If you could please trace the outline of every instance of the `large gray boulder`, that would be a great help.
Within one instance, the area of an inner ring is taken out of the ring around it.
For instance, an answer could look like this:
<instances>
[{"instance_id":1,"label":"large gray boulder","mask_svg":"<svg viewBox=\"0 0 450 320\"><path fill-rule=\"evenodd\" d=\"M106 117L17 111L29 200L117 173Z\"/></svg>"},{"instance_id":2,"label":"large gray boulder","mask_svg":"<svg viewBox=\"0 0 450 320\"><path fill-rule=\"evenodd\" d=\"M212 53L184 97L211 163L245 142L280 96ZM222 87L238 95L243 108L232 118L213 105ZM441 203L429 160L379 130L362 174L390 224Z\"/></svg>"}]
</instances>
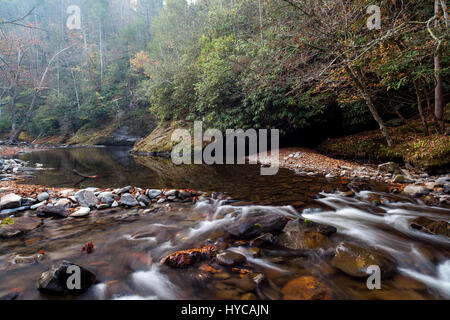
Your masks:
<instances>
[{"instance_id":1,"label":"large gray boulder","mask_svg":"<svg viewBox=\"0 0 450 320\"><path fill-rule=\"evenodd\" d=\"M375 252L371 250L348 243L343 242L336 247L335 256L332 261L333 266L350 276L358 278L366 278L369 276L368 271L369 266L379 266L383 276L390 276L395 270L395 261L391 258L378 252Z\"/></svg>"},{"instance_id":2,"label":"large gray boulder","mask_svg":"<svg viewBox=\"0 0 450 320\"><path fill-rule=\"evenodd\" d=\"M21 206L21 203L22 197L18 195L14 194L9 194L7 195L2 197L0 201L0 205L1 209L13 209Z\"/></svg>"},{"instance_id":3,"label":"large gray boulder","mask_svg":"<svg viewBox=\"0 0 450 320\"><path fill-rule=\"evenodd\" d=\"M404 189L404 193L409 196L414 197L419 197L430 194L429 193L429 191L427 188L420 186L413 185L409 185Z\"/></svg>"},{"instance_id":4,"label":"large gray boulder","mask_svg":"<svg viewBox=\"0 0 450 320\"><path fill-rule=\"evenodd\" d=\"M82 190L75 193L75 197L79 205L90 207L94 207L98 204L98 200L94 193L95 192L93 192L89 190Z\"/></svg>"},{"instance_id":5,"label":"large gray boulder","mask_svg":"<svg viewBox=\"0 0 450 320\"><path fill-rule=\"evenodd\" d=\"M137 201L144 203L146 205L147 205L152 202L151 201L148 197L144 195L140 195L137 199Z\"/></svg>"},{"instance_id":6,"label":"large gray boulder","mask_svg":"<svg viewBox=\"0 0 450 320\"><path fill-rule=\"evenodd\" d=\"M59 218L57 219L66 218L69 214L69 213L68 209L64 207L52 206L43 206L37 209L37 216L41 218Z\"/></svg>"},{"instance_id":7,"label":"large gray boulder","mask_svg":"<svg viewBox=\"0 0 450 320\"><path fill-rule=\"evenodd\" d=\"M126 206L132 207L140 205L139 204L139 202L133 197L134 196L128 193L126 193L122 195L120 201L121 205Z\"/></svg>"},{"instance_id":8,"label":"large gray boulder","mask_svg":"<svg viewBox=\"0 0 450 320\"><path fill-rule=\"evenodd\" d=\"M162 190L155 189L151 189L146 191L146 195L151 199L155 199L161 195L162 195Z\"/></svg>"},{"instance_id":9,"label":"large gray boulder","mask_svg":"<svg viewBox=\"0 0 450 320\"><path fill-rule=\"evenodd\" d=\"M96 275L91 271L80 266L64 260L60 265L53 265L51 269L43 273L37 283L37 287L39 291L46 294L63 296L66 295L77 295L83 293L97 281ZM73 284L72 277L76 274L76 269L80 271L80 288L72 288L70 284ZM73 267L73 270L68 269Z\"/></svg>"},{"instance_id":10,"label":"large gray boulder","mask_svg":"<svg viewBox=\"0 0 450 320\"><path fill-rule=\"evenodd\" d=\"M39 202L41 202L49 200L50 196L47 192L42 192L44 193L40 193L37 198Z\"/></svg>"},{"instance_id":11,"label":"large gray boulder","mask_svg":"<svg viewBox=\"0 0 450 320\"><path fill-rule=\"evenodd\" d=\"M280 214L259 212L252 215L241 218L233 223L227 227L227 231L232 235L238 238L254 238L266 233L277 233L281 232L288 222L288 219L284 216Z\"/></svg>"},{"instance_id":12,"label":"large gray boulder","mask_svg":"<svg viewBox=\"0 0 450 320\"><path fill-rule=\"evenodd\" d=\"M99 201L106 204L110 206L114 203L115 199L114 194L111 192L101 192L97 197Z\"/></svg>"},{"instance_id":13,"label":"large gray boulder","mask_svg":"<svg viewBox=\"0 0 450 320\"><path fill-rule=\"evenodd\" d=\"M387 162L389 163L385 163L378 166L378 169L381 171L394 174L395 173L402 173L400 168L398 164L393 162Z\"/></svg>"}]
</instances>

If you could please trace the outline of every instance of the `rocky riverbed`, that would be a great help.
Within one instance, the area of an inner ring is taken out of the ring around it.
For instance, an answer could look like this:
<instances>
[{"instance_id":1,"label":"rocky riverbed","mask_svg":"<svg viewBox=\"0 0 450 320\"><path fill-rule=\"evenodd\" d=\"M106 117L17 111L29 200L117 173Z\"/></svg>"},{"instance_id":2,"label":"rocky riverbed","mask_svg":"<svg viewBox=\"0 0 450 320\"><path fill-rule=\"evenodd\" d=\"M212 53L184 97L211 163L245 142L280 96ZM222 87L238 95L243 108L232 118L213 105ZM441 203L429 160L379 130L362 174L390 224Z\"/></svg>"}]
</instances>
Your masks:
<instances>
[{"instance_id":1,"label":"rocky riverbed","mask_svg":"<svg viewBox=\"0 0 450 320\"><path fill-rule=\"evenodd\" d=\"M408 166L404 168L400 167L397 163L391 162L376 165L368 163L363 164L352 161L342 160L332 158L309 149L295 148L280 149L279 162L280 167L291 169L300 176L311 177L324 176L328 179L342 179L349 180L349 185L351 189L357 189L361 190L361 185L371 182L386 183L392 186L394 192L403 192L407 195L412 197L423 198L429 205L450 205L450 175L446 174L442 175L431 175ZM266 157L258 155L259 162L263 165L269 165L271 162L270 154ZM248 157L253 161L256 157Z\"/></svg>"},{"instance_id":2,"label":"rocky riverbed","mask_svg":"<svg viewBox=\"0 0 450 320\"><path fill-rule=\"evenodd\" d=\"M410 174L390 162L373 168L373 173L398 182L386 186L384 192L371 191L367 183L374 179L359 179L357 166L350 175L327 177L338 185L328 191L311 194L309 202L298 207L261 205L232 199L224 194L181 189L142 188L131 186L119 188L54 188L23 184L33 171L46 169L37 163L32 167L20 159L4 159L1 170L7 179L0 183L0 236L2 243L0 254L0 299L44 299L52 297L79 297L83 299L184 299L189 298L212 299L432 299L449 297L446 279L449 271L450 243L450 226L445 202L441 198L448 199L449 178ZM370 291L365 288L368 266L377 265L382 269L383 291ZM64 284L67 280L67 269L78 266L82 272L82 287L77 291L68 291ZM403 175L409 180L399 183L398 175ZM308 179L321 173L305 173Z\"/></svg>"}]
</instances>

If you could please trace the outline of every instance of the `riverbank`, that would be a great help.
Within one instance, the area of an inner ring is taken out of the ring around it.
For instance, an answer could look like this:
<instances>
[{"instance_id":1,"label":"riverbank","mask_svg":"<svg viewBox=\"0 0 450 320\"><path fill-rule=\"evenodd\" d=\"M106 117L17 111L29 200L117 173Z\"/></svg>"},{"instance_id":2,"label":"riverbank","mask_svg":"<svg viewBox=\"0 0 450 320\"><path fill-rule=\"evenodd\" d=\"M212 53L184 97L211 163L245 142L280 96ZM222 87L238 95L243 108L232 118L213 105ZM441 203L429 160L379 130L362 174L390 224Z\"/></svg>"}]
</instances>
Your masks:
<instances>
[{"instance_id":1,"label":"riverbank","mask_svg":"<svg viewBox=\"0 0 450 320\"><path fill-rule=\"evenodd\" d=\"M323 177L331 181L337 181L353 190L363 190L371 183L386 184L395 192L403 192L413 197L423 198L429 205L450 205L450 181L448 175L432 175L409 166L402 167L396 163L390 162L379 165L369 161L362 161L338 159L328 156L317 151L305 148L285 148L280 150L279 157L279 167L293 170L297 175L310 178ZM150 166L161 178L167 175L192 174L196 171L207 169L196 166L172 166L169 158L167 165L160 168L164 163L148 163L142 159L157 159L150 157L140 157L135 155L134 160L145 166ZM2 167L2 181L18 180L20 175L25 179L32 178L36 171L46 169L41 167L31 168L23 164L21 160L16 159L13 163ZM34 152L57 148L68 149L79 148L83 146L58 146L32 145L24 143L18 146L3 146L3 152L10 157L15 153ZM259 162L263 165L269 165L271 159L258 155ZM82 154L89 157L89 153L78 153L71 155L78 158ZM43 178L38 184L46 185L47 181ZM99 174L92 168L89 173L93 175ZM102 187L109 187L109 184L96 185ZM66 173L72 175L73 167ZM80 162L88 159L79 158ZM168 187L162 183L161 188ZM211 167L211 175L215 169ZM253 161L255 156L248 158Z\"/></svg>"},{"instance_id":2,"label":"riverbank","mask_svg":"<svg viewBox=\"0 0 450 320\"><path fill-rule=\"evenodd\" d=\"M326 154L335 158L348 159L358 159L379 162L393 161L406 166L411 170L424 171L430 174L444 174L450 172L450 136L433 133L427 136L422 133L423 129L421 123L416 121L409 124L393 128L389 128L389 132L394 141L395 147L389 148L386 144L385 138L381 134L379 130L364 132L340 138L329 139L318 146L317 150L322 153ZM434 127L430 124L429 132L434 132Z\"/></svg>"},{"instance_id":3,"label":"riverbank","mask_svg":"<svg viewBox=\"0 0 450 320\"><path fill-rule=\"evenodd\" d=\"M0 157L11 157L19 154L26 153L34 152L48 149L48 147L40 145L36 145L28 144L20 146L16 146L0 144Z\"/></svg>"}]
</instances>

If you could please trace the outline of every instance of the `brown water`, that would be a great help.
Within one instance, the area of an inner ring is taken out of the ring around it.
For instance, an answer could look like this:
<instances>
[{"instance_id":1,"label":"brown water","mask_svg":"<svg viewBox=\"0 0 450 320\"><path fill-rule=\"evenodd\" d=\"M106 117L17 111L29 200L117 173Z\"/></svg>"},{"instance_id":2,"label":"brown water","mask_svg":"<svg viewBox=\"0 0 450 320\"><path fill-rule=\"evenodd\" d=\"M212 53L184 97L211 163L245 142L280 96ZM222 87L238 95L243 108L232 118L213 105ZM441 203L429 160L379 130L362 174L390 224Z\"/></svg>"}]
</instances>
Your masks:
<instances>
[{"instance_id":1,"label":"brown water","mask_svg":"<svg viewBox=\"0 0 450 320\"><path fill-rule=\"evenodd\" d=\"M99 212L84 220L46 220L44 226L26 235L10 240L2 240L0 247L0 293L16 288L23 290L25 299L49 299L34 288L40 274L57 261L65 259L93 269L99 277L99 283L77 299L241 299L250 293L258 299L283 299L281 290L290 280L311 274L322 281L341 299L445 299L450 297L450 243L448 238L422 234L409 228L409 222L417 216L449 221L450 210L425 206L416 200L385 194L384 185L367 185L367 190L348 198L336 191L348 191L339 181L328 181L323 178L307 178L298 176L287 170L282 170L274 177L259 176L259 166L201 166L175 167L168 159L131 158L124 149L68 149L42 152L23 156L25 160L51 167L52 171L38 172L34 183L60 187L120 187L132 185L144 188L189 188L198 190L224 193L242 201L232 204L219 200L210 199L193 205L175 204L156 213L145 215L140 210ZM330 237L328 244L307 257L297 256L291 251L272 245L254 249L248 243L232 241L223 230L228 224L253 211L275 212L294 218L302 215L309 220L335 226L339 232ZM382 290L367 290L365 279L354 279L332 267L327 249L333 250L342 240L378 250L391 256L396 262L397 272L394 277L382 280ZM219 266L213 260L205 262L217 270L215 274L202 272L198 265L190 268L173 270L158 263L162 258L175 251L200 247L209 244L228 247L247 256L248 261L244 267L250 274L244 277L231 269ZM35 254L42 250L48 252L46 260L34 265L13 265L7 262L14 253L25 257ZM72 173L73 168L87 174L100 174L103 178L93 181L83 181ZM90 255L81 252L82 244L93 240L97 249ZM249 278L259 274L264 275L264 280L256 286Z\"/></svg>"}]
</instances>

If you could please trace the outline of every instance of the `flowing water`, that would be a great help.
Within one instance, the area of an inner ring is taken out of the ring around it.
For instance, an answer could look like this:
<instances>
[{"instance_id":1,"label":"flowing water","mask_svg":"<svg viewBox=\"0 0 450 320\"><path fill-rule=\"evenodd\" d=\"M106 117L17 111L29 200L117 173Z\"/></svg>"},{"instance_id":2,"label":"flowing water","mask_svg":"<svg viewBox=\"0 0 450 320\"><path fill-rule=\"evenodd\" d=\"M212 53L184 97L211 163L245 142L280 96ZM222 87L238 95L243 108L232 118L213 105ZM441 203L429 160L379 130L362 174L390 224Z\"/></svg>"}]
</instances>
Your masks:
<instances>
[{"instance_id":1,"label":"flowing water","mask_svg":"<svg viewBox=\"0 0 450 320\"><path fill-rule=\"evenodd\" d=\"M259 166L173 166L169 160L140 157L132 158L124 148L59 149L24 155L22 159L35 163L41 163L54 170L37 173L32 183L58 187L121 187L129 185L145 188L181 188L223 193L240 202L209 198L192 205L174 203L170 207L146 216L139 210L117 210L100 212L81 220L49 220L40 228L21 237L0 241L0 294L19 287L25 299L44 299L55 298L40 294L34 287L39 275L57 261L65 259L94 270L100 282L77 299L239 299L250 296L261 299L283 299L282 288L290 281L299 277L312 275L327 285L339 299L450 299L450 240L446 237L422 233L411 228L410 223L415 217L426 217L433 220L450 221L450 209L426 206L417 200L385 193L386 186L373 184L351 197L344 193L347 189L339 180L331 181L322 178L300 177L287 170L281 170L277 176L265 177L259 175ZM230 239L225 228L236 220L254 212L277 213L292 219L302 217L311 221L336 227L338 232L330 237L326 244L307 255L273 244L254 249L248 242ZM382 290L368 290L365 279L353 278L332 267L329 253L343 240L390 256L395 262L396 272L393 277L382 279ZM199 265L183 269L174 269L160 264L161 259L176 251L200 247L211 244L240 253L248 258L241 271L219 266L214 260L205 261L215 272L209 272ZM11 255L29 256L43 250L47 252L46 259L37 264L10 264ZM72 173L74 168L83 173L101 175L99 180L83 180ZM81 252L82 245L89 241L95 242L95 251L91 255ZM254 282L252 278L264 280Z\"/></svg>"}]
</instances>

